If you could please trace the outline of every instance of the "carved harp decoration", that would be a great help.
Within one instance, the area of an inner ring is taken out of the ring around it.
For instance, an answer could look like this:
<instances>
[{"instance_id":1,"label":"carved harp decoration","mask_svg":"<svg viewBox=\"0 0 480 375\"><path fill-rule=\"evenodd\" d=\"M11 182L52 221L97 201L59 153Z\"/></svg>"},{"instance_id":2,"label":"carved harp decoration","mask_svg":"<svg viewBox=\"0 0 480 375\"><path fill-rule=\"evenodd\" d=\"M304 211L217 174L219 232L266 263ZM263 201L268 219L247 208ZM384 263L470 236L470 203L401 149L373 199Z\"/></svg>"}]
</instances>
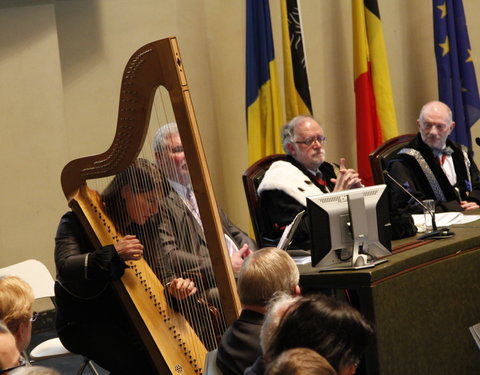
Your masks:
<instances>
[{"instance_id":1,"label":"carved harp decoration","mask_svg":"<svg viewBox=\"0 0 480 375\"><path fill-rule=\"evenodd\" d=\"M135 161L143 146L148 130L155 92L162 85L168 93L190 171L193 189L196 195L213 268L219 292L225 322L228 326L239 315L240 307L228 253L226 249L221 225L200 138L192 103L180 56L175 38L168 38L147 44L135 52L125 68L122 81L117 128L114 139L109 149L104 153L71 161L64 167L61 177L62 188L70 206L80 219L95 246L103 246L114 243L121 236L105 213L98 194L87 186L85 181L115 175L124 170ZM164 294L164 288L145 260L128 262L129 267L120 281L114 285L134 322L159 374L202 374L207 350L183 316L170 308Z\"/></svg>"}]
</instances>

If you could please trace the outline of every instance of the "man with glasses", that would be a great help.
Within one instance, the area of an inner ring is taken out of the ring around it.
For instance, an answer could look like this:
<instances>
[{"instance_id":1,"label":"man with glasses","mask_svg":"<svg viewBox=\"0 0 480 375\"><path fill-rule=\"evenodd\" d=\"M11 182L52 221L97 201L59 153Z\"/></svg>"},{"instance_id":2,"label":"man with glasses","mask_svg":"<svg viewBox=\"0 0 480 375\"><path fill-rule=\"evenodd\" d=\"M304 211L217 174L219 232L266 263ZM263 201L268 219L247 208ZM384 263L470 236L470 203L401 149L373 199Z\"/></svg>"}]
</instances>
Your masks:
<instances>
[{"instance_id":1,"label":"man with glasses","mask_svg":"<svg viewBox=\"0 0 480 375\"><path fill-rule=\"evenodd\" d=\"M36 319L37 315L32 309L32 305L34 300L34 296L30 285L16 276L2 276L0 279L0 320L3 320L15 338L17 347L19 352L24 351L30 343L31 337L32 322Z\"/></svg>"},{"instance_id":2,"label":"man with glasses","mask_svg":"<svg viewBox=\"0 0 480 375\"><path fill-rule=\"evenodd\" d=\"M447 139L455 127L450 108L444 103L437 101L432 101L423 106L417 121L419 128L417 136L390 161L388 168L392 176L419 200L433 199L435 203L435 211L438 212L470 210L479 208L480 198L480 182L478 169L473 160L472 151L465 146ZM387 181L390 188L392 212L423 213L423 208L399 188L395 187L391 181Z\"/></svg>"},{"instance_id":3,"label":"man with glasses","mask_svg":"<svg viewBox=\"0 0 480 375\"><path fill-rule=\"evenodd\" d=\"M261 198L261 204L268 222L264 224L268 231L267 236L276 239L280 238L286 226L291 223L295 216L306 208L306 198L312 195L349 189L363 186L357 171L345 168L345 158L340 160L339 170L336 175L333 165L325 162L325 149L326 139L323 129L312 116L302 115L294 118L282 128L282 144L288 160L274 162L267 171L258 189L258 193ZM307 215L303 216L294 234L290 249L310 249L309 229Z\"/></svg>"}]
</instances>

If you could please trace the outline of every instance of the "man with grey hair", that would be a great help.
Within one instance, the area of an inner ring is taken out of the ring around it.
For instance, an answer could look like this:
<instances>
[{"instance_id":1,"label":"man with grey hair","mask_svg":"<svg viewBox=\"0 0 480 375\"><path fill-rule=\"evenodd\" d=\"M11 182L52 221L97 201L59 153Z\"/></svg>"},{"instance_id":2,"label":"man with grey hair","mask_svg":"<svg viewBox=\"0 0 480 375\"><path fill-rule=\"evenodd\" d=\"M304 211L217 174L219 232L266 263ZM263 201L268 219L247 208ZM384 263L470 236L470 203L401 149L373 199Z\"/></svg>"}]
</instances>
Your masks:
<instances>
[{"instance_id":1,"label":"man with grey hair","mask_svg":"<svg viewBox=\"0 0 480 375\"><path fill-rule=\"evenodd\" d=\"M258 193L261 198L261 205L267 219L265 226L268 230L267 236L276 240L280 238L286 226L291 223L295 216L306 208L306 197L329 192L334 192L363 186L357 171L345 168L345 159L340 159L339 169L336 173L332 164L325 162L325 149L326 139L323 128L312 116L302 115L294 118L282 128L282 142L284 150L287 155L287 160L274 162L267 171L258 189ZM310 250L310 239L307 215L304 215L296 230L290 248Z\"/></svg>"},{"instance_id":2,"label":"man with grey hair","mask_svg":"<svg viewBox=\"0 0 480 375\"><path fill-rule=\"evenodd\" d=\"M480 181L478 169L473 160L472 152L465 146L447 139L455 126L450 108L444 103L437 101L427 102L422 108L418 120L419 131L417 135L406 147L402 149L390 161L388 167L390 173L399 183L420 200L431 199L435 201L435 212L471 210L479 208L480 198ZM392 213L400 212L422 213L423 209L420 205L393 183L389 179L388 184L390 189L392 208Z\"/></svg>"},{"instance_id":3,"label":"man with grey hair","mask_svg":"<svg viewBox=\"0 0 480 375\"><path fill-rule=\"evenodd\" d=\"M240 301L243 308L239 318L233 323L223 335L218 349L217 364L224 374L241 375L248 366L252 365L256 358L262 354L260 342L260 332L270 299L277 293L284 293L291 296L300 295L299 280L299 271L293 259L284 251L274 248L265 248L255 252L245 260L239 272L237 285Z\"/></svg>"},{"instance_id":4,"label":"man with grey hair","mask_svg":"<svg viewBox=\"0 0 480 375\"><path fill-rule=\"evenodd\" d=\"M183 269L193 268L203 263L202 259L206 257L208 253L203 227L195 196L192 189L189 171L177 125L176 123L168 123L159 128L154 136L153 149L158 165L167 178L172 188L164 202L163 209L169 212L164 216L174 223L186 223L190 229L189 236L178 236L174 238L164 235L167 231L161 231L161 239L166 250L174 264L181 264ZM227 247L231 257L233 270L237 272L246 257L256 248L255 242L244 232L230 221L227 215L219 208L220 217Z\"/></svg>"}]
</instances>

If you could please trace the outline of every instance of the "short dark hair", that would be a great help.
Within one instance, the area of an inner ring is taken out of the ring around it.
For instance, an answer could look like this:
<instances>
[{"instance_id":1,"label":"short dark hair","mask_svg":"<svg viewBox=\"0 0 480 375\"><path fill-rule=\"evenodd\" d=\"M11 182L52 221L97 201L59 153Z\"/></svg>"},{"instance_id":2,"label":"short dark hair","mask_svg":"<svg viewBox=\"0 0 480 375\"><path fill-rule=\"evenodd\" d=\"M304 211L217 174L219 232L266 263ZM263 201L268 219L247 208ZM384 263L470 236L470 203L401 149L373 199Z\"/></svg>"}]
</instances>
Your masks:
<instances>
[{"instance_id":1,"label":"short dark hair","mask_svg":"<svg viewBox=\"0 0 480 375\"><path fill-rule=\"evenodd\" d=\"M338 371L345 366L357 363L374 331L372 325L354 308L341 301L326 296L322 294L313 294L298 299L288 308L273 335L268 347L266 348L264 357L267 363L287 349L299 347L306 347L314 350L326 358L333 367Z\"/></svg>"}]
</instances>

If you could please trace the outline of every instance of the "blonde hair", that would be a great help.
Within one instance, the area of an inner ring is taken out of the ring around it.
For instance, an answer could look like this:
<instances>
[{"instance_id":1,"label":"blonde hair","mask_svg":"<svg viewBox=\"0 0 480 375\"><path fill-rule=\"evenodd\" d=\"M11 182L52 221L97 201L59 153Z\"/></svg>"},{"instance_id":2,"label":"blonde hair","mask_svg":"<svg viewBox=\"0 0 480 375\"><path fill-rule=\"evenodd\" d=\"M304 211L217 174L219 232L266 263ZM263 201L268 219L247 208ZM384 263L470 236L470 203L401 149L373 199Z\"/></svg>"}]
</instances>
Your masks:
<instances>
[{"instance_id":1,"label":"blonde hair","mask_svg":"<svg viewBox=\"0 0 480 375\"><path fill-rule=\"evenodd\" d=\"M268 247L254 252L246 258L239 272L237 285L239 294L240 302L244 305L249 305L266 306L276 292L283 292L290 295L295 294L295 289L299 282L299 272L297 267L291 256L284 251L272 247Z\"/></svg>"},{"instance_id":2,"label":"blonde hair","mask_svg":"<svg viewBox=\"0 0 480 375\"><path fill-rule=\"evenodd\" d=\"M30 319L32 314L32 306L34 299L33 292L29 284L28 284L17 276L4 276L0 278L0 319L4 321L4 322L12 333L15 333L21 323Z\"/></svg>"},{"instance_id":3,"label":"blonde hair","mask_svg":"<svg viewBox=\"0 0 480 375\"><path fill-rule=\"evenodd\" d=\"M302 347L298 348L289 349L283 352L274 360L268 365L265 371L265 375L336 375L337 373L327 360L323 356L311 349Z\"/></svg>"}]
</instances>

